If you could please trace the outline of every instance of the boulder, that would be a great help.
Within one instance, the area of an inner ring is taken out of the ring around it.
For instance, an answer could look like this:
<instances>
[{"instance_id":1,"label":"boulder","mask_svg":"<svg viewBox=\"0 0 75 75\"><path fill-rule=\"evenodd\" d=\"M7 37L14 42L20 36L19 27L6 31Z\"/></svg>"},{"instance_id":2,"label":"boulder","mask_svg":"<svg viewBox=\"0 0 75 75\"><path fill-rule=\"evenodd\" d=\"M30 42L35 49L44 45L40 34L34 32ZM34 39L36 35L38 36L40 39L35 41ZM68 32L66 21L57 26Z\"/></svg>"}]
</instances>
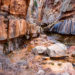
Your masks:
<instances>
[{"instance_id":1,"label":"boulder","mask_svg":"<svg viewBox=\"0 0 75 75\"><path fill-rule=\"evenodd\" d=\"M48 47L47 54L51 57L57 57L66 56L67 47L63 44L61 43L55 43L57 44L53 44L53 45Z\"/></svg>"},{"instance_id":2,"label":"boulder","mask_svg":"<svg viewBox=\"0 0 75 75\"><path fill-rule=\"evenodd\" d=\"M37 75L45 75L45 71L43 70L39 70L37 73Z\"/></svg>"},{"instance_id":3,"label":"boulder","mask_svg":"<svg viewBox=\"0 0 75 75\"><path fill-rule=\"evenodd\" d=\"M46 47L42 46L36 46L36 47L32 49L32 53L37 54L42 54L46 53L47 49Z\"/></svg>"}]
</instances>

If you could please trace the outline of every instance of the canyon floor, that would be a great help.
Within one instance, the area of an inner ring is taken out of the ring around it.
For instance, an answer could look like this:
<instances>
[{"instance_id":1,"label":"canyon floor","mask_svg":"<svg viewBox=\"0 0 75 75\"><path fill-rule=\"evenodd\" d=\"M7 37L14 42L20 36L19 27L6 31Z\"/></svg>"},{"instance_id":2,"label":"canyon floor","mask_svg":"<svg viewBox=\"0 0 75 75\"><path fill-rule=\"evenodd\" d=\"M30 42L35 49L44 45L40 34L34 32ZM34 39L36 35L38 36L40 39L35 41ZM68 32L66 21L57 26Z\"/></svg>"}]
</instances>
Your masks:
<instances>
[{"instance_id":1,"label":"canyon floor","mask_svg":"<svg viewBox=\"0 0 75 75\"><path fill-rule=\"evenodd\" d=\"M75 56L71 56L73 55L71 54L74 50L75 52L75 48L74 44L73 46L66 45L67 47L67 54L68 52L67 56L62 57L62 56L51 57L46 54L35 54L32 52L33 48L36 48L38 46L42 47L42 46L46 47L51 46L58 42L61 42L55 39L54 41L53 38L54 40L53 36L55 37L56 38L54 35L52 36L53 35L48 36L44 34L42 35L39 36L39 37L28 40L27 39L23 45L22 44L22 49L19 49L12 52L7 55L0 55L0 75L75 75Z\"/></svg>"}]
</instances>

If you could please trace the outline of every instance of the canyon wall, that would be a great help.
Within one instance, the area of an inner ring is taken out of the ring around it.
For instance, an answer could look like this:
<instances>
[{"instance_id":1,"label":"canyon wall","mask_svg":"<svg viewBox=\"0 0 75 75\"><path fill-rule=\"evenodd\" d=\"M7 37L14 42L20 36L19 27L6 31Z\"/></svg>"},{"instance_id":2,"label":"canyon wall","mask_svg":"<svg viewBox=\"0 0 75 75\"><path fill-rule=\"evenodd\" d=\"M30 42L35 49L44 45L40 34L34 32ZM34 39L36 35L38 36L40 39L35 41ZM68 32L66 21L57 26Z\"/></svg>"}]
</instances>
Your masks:
<instances>
[{"instance_id":1,"label":"canyon wall","mask_svg":"<svg viewBox=\"0 0 75 75\"><path fill-rule=\"evenodd\" d=\"M75 34L75 25L74 27L75 23L75 0L0 0L0 51L4 50L3 51L5 52L6 50L7 52L10 51L17 49L22 44L20 44L23 38L24 39L25 37L29 38L30 37L36 37L40 32L40 27L38 26L45 25L54 24L54 23L59 21L61 22L63 20L62 26L60 23L60 25L55 24L54 27L47 29L48 30L51 32L51 31L59 33L63 33L64 30L64 34ZM64 22L66 19L66 23ZM72 21L72 25L71 23Z\"/></svg>"},{"instance_id":2,"label":"canyon wall","mask_svg":"<svg viewBox=\"0 0 75 75\"><path fill-rule=\"evenodd\" d=\"M67 34L71 35L69 34L75 35L75 0L31 0L30 3L28 10L28 17L27 17L29 22L38 24L39 25L52 25L53 23L54 27L45 29L45 31L52 32L54 32L62 34ZM62 22L62 26L61 24L59 25L60 22ZM64 22L65 21L67 22Z\"/></svg>"},{"instance_id":3,"label":"canyon wall","mask_svg":"<svg viewBox=\"0 0 75 75\"><path fill-rule=\"evenodd\" d=\"M38 23L38 21L40 25L43 24L50 24L56 21L70 18L75 18L75 0L30 0L30 4L28 10L28 21L29 19L31 23L31 20L34 22Z\"/></svg>"},{"instance_id":4,"label":"canyon wall","mask_svg":"<svg viewBox=\"0 0 75 75\"><path fill-rule=\"evenodd\" d=\"M39 29L40 31L39 27L26 21L26 17L29 4L29 0L0 0L0 51L6 52L6 53L19 48L22 42L22 39L24 42L25 37L29 37L27 38L32 37L36 37L39 33Z\"/></svg>"}]
</instances>

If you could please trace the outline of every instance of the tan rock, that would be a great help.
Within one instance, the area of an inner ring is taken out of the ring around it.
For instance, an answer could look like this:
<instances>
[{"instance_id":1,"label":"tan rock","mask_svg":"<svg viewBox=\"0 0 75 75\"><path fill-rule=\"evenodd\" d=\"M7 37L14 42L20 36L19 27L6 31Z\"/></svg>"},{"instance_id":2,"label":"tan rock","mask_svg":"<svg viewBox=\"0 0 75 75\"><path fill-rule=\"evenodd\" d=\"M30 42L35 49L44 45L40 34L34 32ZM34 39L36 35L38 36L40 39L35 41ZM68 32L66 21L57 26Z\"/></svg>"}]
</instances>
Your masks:
<instances>
[{"instance_id":1,"label":"tan rock","mask_svg":"<svg viewBox=\"0 0 75 75\"><path fill-rule=\"evenodd\" d=\"M0 54L3 54L3 44L0 44Z\"/></svg>"},{"instance_id":2,"label":"tan rock","mask_svg":"<svg viewBox=\"0 0 75 75\"><path fill-rule=\"evenodd\" d=\"M25 17L27 13L26 14L29 3L30 0L0 0L0 2L1 10L9 12L11 12L9 13L17 16L22 16L24 19Z\"/></svg>"},{"instance_id":3,"label":"tan rock","mask_svg":"<svg viewBox=\"0 0 75 75\"><path fill-rule=\"evenodd\" d=\"M39 26L37 26L33 24L28 23L25 19L21 19L13 16L7 16L7 14L6 14L2 12L1 14L0 12L0 14L4 16L0 16L0 25L1 23L0 28L0 40L7 40L8 37L9 39L9 40L13 38L15 38L20 36L27 35L25 34L32 36L37 36L37 34L41 33L40 32L40 30ZM6 17L5 18L5 16L6 16ZM35 34L35 35L34 35L34 34Z\"/></svg>"},{"instance_id":4,"label":"tan rock","mask_svg":"<svg viewBox=\"0 0 75 75\"><path fill-rule=\"evenodd\" d=\"M10 1L12 0L2 0L1 3L2 1L1 10L8 11L9 12Z\"/></svg>"},{"instance_id":5,"label":"tan rock","mask_svg":"<svg viewBox=\"0 0 75 75\"><path fill-rule=\"evenodd\" d=\"M25 18L27 10L26 1L27 0L11 0L10 7L10 12L11 14L18 15L19 17L19 15L24 17Z\"/></svg>"},{"instance_id":6,"label":"tan rock","mask_svg":"<svg viewBox=\"0 0 75 75\"><path fill-rule=\"evenodd\" d=\"M9 38L13 38L18 37L22 35L25 35L26 33L26 29L27 31L26 27L26 23L27 24L25 20L23 19L10 19L9 22Z\"/></svg>"},{"instance_id":7,"label":"tan rock","mask_svg":"<svg viewBox=\"0 0 75 75\"><path fill-rule=\"evenodd\" d=\"M56 61L48 60L45 62L46 63L42 65L45 70L45 68L49 68L55 73L59 73L68 72L70 74L74 75L75 71L71 63L70 62L66 62Z\"/></svg>"},{"instance_id":8,"label":"tan rock","mask_svg":"<svg viewBox=\"0 0 75 75\"><path fill-rule=\"evenodd\" d=\"M9 38L14 38L16 34L16 36L19 36L19 31L17 31L17 33L16 33L16 25L17 25L17 23L19 24L17 21L17 20L13 20L11 19L9 20ZM16 23L17 22L17 23Z\"/></svg>"},{"instance_id":9,"label":"tan rock","mask_svg":"<svg viewBox=\"0 0 75 75\"><path fill-rule=\"evenodd\" d=\"M27 22L23 19L21 19L20 22L20 26L19 31L20 29L20 35L25 35L27 30Z\"/></svg>"},{"instance_id":10,"label":"tan rock","mask_svg":"<svg viewBox=\"0 0 75 75\"><path fill-rule=\"evenodd\" d=\"M7 39L7 28L6 30L7 26L4 22L5 20L5 18L3 16L0 16L0 40L4 40Z\"/></svg>"}]
</instances>

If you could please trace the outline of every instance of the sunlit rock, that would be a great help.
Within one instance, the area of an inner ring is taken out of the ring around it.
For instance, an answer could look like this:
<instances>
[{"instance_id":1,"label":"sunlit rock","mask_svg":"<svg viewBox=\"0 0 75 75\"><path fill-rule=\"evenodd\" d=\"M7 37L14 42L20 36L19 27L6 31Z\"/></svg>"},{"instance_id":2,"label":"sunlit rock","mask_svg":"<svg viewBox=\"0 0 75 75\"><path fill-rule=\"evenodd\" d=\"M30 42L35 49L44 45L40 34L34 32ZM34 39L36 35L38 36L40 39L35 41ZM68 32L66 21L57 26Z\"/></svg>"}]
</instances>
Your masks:
<instances>
[{"instance_id":1,"label":"sunlit rock","mask_svg":"<svg viewBox=\"0 0 75 75\"><path fill-rule=\"evenodd\" d=\"M47 54L51 57L59 57L66 56L66 52L67 48L64 44L60 43L55 43L57 44L53 44L53 45L48 47Z\"/></svg>"},{"instance_id":2,"label":"sunlit rock","mask_svg":"<svg viewBox=\"0 0 75 75\"><path fill-rule=\"evenodd\" d=\"M43 70L39 70L37 73L37 75L45 75L45 71Z\"/></svg>"},{"instance_id":3,"label":"sunlit rock","mask_svg":"<svg viewBox=\"0 0 75 75\"><path fill-rule=\"evenodd\" d=\"M26 32L27 28L26 30L27 25L26 21L23 19L9 19L9 38L19 37L21 35L25 35L26 33Z\"/></svg>"},{"instance_id":4,"label":"sunlit rock","mask_svg":"<svg viewBox=\"0 0 75 75\"><path fill-rule=\"evenodd\" d=\"M54 71L52 72L58 75L61 74L61 75L67 72L69 74L70 74L74 75L75 71L71 63L70 62L66 62L56 61L49 60L44 63L47 63L42 65L44 69L49 69L50 67L51 71Z\"/></svg>"},{"instance_id":5,"label":"sunlit rock","mask_svg":"<svg viewBox=\"0 0 75 75\"><path fill-rule=\"evenodd\" d=\"M32 53L37 54L45 54L43 53L47 54L46 53L47 48L43 46L36 46L36 47L32 49Z\"/></svg>"}]
</instances>

